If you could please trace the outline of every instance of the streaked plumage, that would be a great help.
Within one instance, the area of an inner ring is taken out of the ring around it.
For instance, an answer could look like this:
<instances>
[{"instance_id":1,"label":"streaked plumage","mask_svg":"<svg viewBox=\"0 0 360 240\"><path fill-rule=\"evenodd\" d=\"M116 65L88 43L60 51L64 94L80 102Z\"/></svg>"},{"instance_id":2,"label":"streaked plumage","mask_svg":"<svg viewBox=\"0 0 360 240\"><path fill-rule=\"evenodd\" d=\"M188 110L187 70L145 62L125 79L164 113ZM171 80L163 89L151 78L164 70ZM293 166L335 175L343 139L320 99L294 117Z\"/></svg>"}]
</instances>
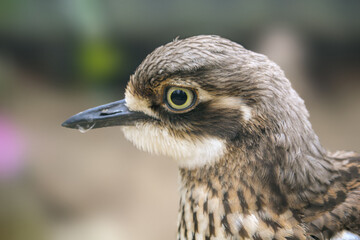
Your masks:
<instances>
[{"instance_id":1,"label":"streaked plumage","mask_svg":"<svg viewBox=\"0 0 360 240\"><path fill-rule=\"evenodd\" d=\"M321 145L308 120L309 115L303 101L293 89L281 69L265 56L247 50L238 44L217 36L197 36L181 40L176 40L158 48L146 57L131 77L125 93L126 110L112 110L113 105L96 108L101 115L94 117L94 110L79 114L63 124L68 127L85 126L94 122L95 128L113 125L127 125L122 127L126 137L142 150L174 157L179 164L181 180L181 194L178 227L178 239L329 239L345 229L360 235L360 158L358 154L349 152L328 153ZM193 93L193 101L184 108L171 107L172 98L182 104L181 96L186 91L186 100ZM122 117L127 111L138 115L125 121ZM184 89L169 97L169 88Z\"/></svg>"}]
</instances>

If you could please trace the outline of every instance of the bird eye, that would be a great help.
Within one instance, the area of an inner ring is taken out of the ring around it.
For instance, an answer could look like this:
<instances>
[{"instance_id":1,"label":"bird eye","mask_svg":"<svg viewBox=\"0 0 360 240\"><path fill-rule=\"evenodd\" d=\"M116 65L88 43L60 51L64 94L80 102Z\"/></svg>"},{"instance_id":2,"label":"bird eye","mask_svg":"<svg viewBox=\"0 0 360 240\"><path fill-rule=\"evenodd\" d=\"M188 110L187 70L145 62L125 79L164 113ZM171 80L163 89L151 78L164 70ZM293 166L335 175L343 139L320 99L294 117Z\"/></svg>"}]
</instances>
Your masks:
<instances>
[{"instance_id":1,"label":"bird eye","mask_svg":"<svg viewBox=\"0 0 360 240\"><path fill-rule=\"evenodd\" d=\"M168 107L172 110L178 111L187 109L194 105L196 99L193 91L189 89L181 87L170 87L166 89L165 96L166 96L165 101Z\"/></svg>"}]
</instances>

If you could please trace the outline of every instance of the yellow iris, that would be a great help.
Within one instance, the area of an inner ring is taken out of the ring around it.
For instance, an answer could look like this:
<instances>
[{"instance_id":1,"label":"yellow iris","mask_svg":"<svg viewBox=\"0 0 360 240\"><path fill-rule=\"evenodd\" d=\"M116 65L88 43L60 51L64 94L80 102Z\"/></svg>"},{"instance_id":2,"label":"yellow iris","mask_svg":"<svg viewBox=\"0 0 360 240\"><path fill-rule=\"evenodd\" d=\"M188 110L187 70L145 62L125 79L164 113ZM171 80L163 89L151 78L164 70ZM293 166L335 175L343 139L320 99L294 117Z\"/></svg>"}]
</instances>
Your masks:
<instances>
[{"instance_id":1,"label":"yellow iris","mask_svg":"<svg viewBox=\"0 0 360 240\"><path fill-rule=\"evenodd\" d=\"M173 108L175 110L183 110L191 106L194 100L194 93L190 90L185 88L179 87L171 87L167 89L166 97L167 103L169 107Z\"/></svg>"}]
</instances>

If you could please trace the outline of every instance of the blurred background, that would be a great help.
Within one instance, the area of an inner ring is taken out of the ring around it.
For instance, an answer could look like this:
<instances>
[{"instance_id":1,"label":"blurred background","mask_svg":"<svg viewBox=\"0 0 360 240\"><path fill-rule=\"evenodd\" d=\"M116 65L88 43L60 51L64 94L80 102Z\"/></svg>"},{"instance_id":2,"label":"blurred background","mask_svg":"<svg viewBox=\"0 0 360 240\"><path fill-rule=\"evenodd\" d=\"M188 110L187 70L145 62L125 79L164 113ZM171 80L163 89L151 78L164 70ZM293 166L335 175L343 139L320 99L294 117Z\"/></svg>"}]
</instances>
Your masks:
<instances>
[{"instance_id":1,"label":"blurred background","mask_svg":"<svg viewBox=\"0 0 360 240\"><path fill-rule=\"evenodd\" d=\"M0 240L76 240L80 239L99 240L175 239L178 201L178 176L176 164L170 159L140 152L127 142L118 128L107 128L84 133L59 127L61 123L70 116L87 108L123 98L124 88L129 78L143 58L155 48L172 40L177 36L181 38L202 34L216 34L240 43L248 49L266 54L282 67L295 88L304 99L311 114L311 121L324 146L330 150L360 150L360 93L360 1L317 1L251 1L179 0L175 1L155 0L150 1L140 0L0 0Z\"/></svg>"}]
</instances>

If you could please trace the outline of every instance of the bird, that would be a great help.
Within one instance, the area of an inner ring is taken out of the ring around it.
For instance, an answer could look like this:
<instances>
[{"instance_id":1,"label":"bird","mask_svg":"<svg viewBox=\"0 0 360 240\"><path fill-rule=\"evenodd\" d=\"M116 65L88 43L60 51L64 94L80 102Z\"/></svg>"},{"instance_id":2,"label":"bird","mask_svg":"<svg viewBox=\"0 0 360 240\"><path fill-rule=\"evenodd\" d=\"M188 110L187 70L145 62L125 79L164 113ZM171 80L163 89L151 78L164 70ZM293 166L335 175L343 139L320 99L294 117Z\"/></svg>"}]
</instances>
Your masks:
<instances>
[{"instance_id":1,"label":"bird","mask_svg":"<svg viewBox=\"0 0 360 240\"><path fill-rule=\"evenodd\" d=\"M309 121L309 114L302 99L292 87L281 68L266 56L246 49L239 44L216 35L199 35L183 39L178 38L157 48L144 59L131 76L127 85L124 99L83 111L66 120L61 126L77 129L89 129L116 126L120 126L126 138L141 150L174 158L179 168L180 182L180 196L177 239L226 239L230 240L245 239L279 239L296 240L311 239L315 240L332 239L345 231L355 237L360 234L360 154L348 151L328 152L321 144Z\"/></svg>"}]
</instances>

